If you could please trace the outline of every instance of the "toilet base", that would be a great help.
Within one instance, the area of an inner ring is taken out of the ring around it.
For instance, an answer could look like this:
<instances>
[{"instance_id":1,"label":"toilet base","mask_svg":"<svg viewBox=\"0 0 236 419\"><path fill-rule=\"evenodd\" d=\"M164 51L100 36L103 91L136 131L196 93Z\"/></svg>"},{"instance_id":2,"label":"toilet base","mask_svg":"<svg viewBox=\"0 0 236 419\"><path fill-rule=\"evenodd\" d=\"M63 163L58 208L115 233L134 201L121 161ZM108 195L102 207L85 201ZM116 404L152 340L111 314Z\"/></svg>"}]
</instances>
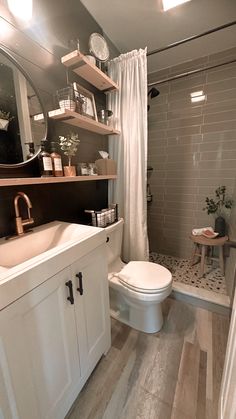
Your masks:
<instances>
[{"instance_id":1,"label":"toilet base","mask_svg":"<svg viewBox=\"0 0 236 419\"><path fill-rule=\"evenodd\" d=\"M163 323L163 318L161 306L161 303L146 304L145 302L137 302L132 299L128 299L115 290L110 287L109 289L110 297L110 304L111 308L110 312L111 316L117 320L133 328L146 333L155 333L161 330Z\"/></svg>"}]
</instances>

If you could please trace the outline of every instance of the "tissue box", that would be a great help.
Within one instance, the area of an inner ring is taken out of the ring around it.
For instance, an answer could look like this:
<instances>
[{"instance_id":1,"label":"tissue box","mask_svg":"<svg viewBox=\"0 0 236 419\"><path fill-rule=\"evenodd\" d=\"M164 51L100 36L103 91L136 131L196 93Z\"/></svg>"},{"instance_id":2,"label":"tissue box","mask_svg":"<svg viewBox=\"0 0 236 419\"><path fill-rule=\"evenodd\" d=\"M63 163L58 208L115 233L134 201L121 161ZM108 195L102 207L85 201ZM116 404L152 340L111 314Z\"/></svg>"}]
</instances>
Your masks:
<instances>
[{"instance_id":1,"label":"tissue box","mask_svg":"<svg viewBox=\"0 0 236 419\"><path fill-rule=\"evenodd\" d=\"M106 158L104 159L99 159L95 161L96 166L98 175L116 175L117 173L116 165L116 161Z\"/></svg>"}]
</instances>

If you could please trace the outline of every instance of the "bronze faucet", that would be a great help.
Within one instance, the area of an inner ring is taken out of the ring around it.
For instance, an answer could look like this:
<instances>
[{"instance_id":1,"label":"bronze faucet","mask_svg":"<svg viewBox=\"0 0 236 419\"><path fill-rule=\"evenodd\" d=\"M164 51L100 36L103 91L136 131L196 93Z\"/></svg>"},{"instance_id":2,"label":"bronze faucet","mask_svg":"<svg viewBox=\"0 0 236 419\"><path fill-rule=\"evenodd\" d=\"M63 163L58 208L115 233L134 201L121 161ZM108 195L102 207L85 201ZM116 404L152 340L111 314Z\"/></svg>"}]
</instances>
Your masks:
<instances>
[{"instance_id":1,"label":"bronze faucet","mask_svg":"<svg viewBox=\"0 0 236 419\"><path fill-rule=\"evenodd\" d=\"M29 198L26 194L22 192L18 192L14 199L14 204L16 219L15 217L16 233L17 235L21 235L24 234L24 226L29 225L34 223L34 219L31 216L30 209L33 207ZM18 202L21 197L26 203L28 212L28 218L23 220L22 221L22 217L20 215L19 209Z\"/></svg>"}]
</instances>

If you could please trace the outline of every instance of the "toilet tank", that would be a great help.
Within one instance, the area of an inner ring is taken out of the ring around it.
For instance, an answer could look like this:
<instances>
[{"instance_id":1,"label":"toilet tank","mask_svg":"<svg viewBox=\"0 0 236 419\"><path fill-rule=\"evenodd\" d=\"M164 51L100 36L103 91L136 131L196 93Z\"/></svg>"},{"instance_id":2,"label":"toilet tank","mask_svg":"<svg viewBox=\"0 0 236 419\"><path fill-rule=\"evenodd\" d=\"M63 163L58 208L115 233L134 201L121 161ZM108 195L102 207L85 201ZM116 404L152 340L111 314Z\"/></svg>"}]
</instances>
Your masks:
<instances>
[{"instance_id":1,"label":"toilet tank","mask_svg":"<svg viewBox=\"0 0 236 419\"><path fill-rule=\"evenodd\" d=\"M118 261L120 261L122 243L123 229L124 220L120 218L117 222L105 228L105 229L107 236L107 254L108 264L109 268L108 269L110 273L111 266L113 266Z\"/></svg>"}]
</instances>

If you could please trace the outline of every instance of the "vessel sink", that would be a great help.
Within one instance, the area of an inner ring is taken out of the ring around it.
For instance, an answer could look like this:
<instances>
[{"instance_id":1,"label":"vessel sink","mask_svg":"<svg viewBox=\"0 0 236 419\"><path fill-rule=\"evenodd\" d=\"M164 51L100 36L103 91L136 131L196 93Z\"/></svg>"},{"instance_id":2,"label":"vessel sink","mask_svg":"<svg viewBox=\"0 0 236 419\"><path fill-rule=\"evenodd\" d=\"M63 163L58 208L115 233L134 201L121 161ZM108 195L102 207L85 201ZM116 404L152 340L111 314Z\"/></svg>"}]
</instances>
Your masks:
<instances>
[{"instance_id":1,"label":"vessel sink","mask_svg":"<svg viewBox=\"0 0 236 419\"><path fill-rule=\"evenodd\" d=\"M35 228L31 231L21 236L17 236L8 240L4 239L0 239L0 273L38 256L46 254L44 252L52 251L49 253L56 253L60 250L74 243L83 240L94 233L94 228L88 226L77 224L55 221Z\"/></svg>"}]
</instances>

